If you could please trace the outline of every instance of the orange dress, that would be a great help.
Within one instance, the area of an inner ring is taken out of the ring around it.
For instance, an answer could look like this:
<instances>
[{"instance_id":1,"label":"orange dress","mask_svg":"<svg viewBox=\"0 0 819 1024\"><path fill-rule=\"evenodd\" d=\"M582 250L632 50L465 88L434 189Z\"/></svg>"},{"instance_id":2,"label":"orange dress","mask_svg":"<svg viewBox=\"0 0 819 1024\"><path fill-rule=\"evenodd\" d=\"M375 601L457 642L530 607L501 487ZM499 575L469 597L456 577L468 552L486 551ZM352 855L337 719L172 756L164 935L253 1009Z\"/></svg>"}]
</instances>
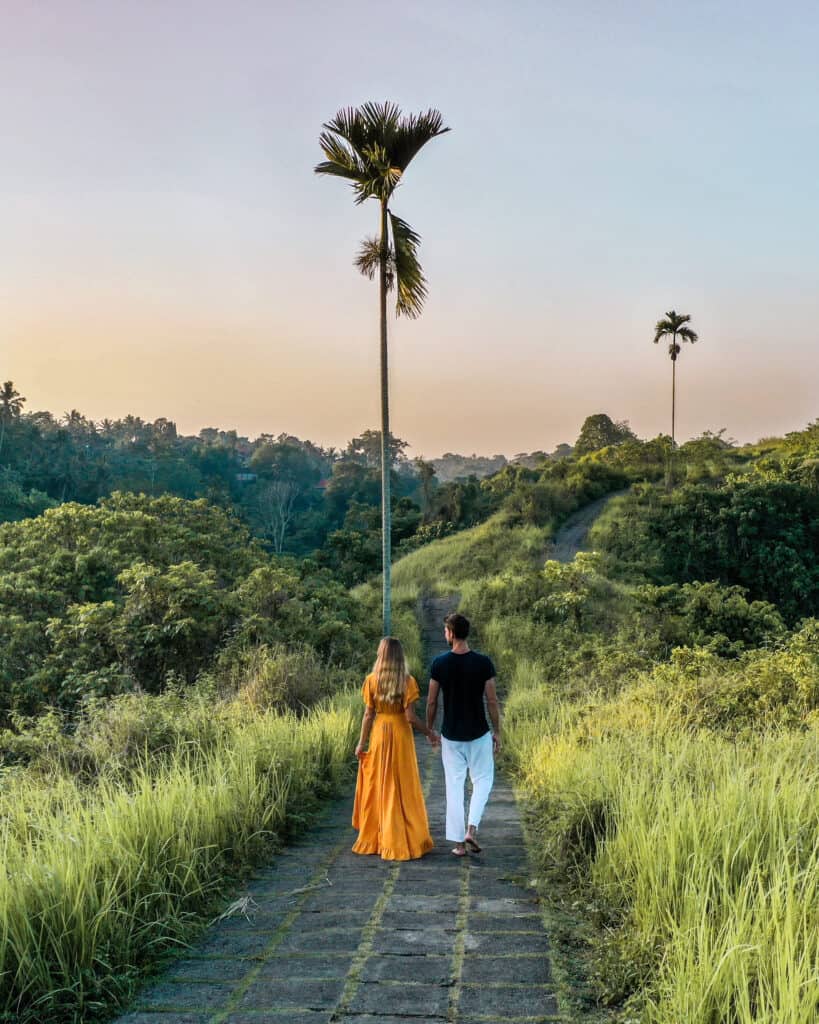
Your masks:
<instances>
[{"instance_id":1,"label":"orange dress","mask_svg":"<svg viewBox=\"0 0 819 1024\"><path fill-rule=\"evenodd\" d=\"M376 715L371 731L368 752L360 756L352 823L360 835L351 850L360 854L379 854L385 860L406 860L419 858L433 848L419 774L412 729L404 714L404 709L421 696L416 679L409 677L403 705L388 705L378 700L375 676L371 674L363 681L362 694L366 706L375 709Z\"/></svg>"}]
</instances>

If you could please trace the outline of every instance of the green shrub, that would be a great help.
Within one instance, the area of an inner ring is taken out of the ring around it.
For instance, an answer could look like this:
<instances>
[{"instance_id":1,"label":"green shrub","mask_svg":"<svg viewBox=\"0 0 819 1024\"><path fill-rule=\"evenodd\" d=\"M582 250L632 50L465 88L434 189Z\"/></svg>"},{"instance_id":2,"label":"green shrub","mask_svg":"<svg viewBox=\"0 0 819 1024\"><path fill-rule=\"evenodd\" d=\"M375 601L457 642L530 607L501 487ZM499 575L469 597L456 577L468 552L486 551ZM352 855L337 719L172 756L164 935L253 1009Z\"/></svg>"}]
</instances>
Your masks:
<instances>
[{"instance_id":1,"label":"green shrub","mask_svg":"<svg viewBox=\"0 0 819 1024\"><path fill-rule=\"evenodd\" d=\"M748 601L744 587L725 587L718 583L693 583L661 587L645 586L638 588L635 596L643 612L646 624L655 626L667 646L702 646L722 656L735 656L748 649L773 644L786 635L786 626L776 607L766 601Z\"/></svg>"},{"instance_id":2,"label":"green shrub","mask_svg":"<svg viewBox=\"0 0 819 1024\"><path fill-rule=\"evenodd\" d=\"M85 700L81 710L70 717L54 709L34 717L13 715L12 728L0 731L0 760L6 765L26 765L40 776L67 773L82 783L94 782L103 775L113 778L124 778L131 772L186 748L203 757L219 743L236 723L236 706L218 699L215 691L204 683L189 689L178 682L161 695L130 693L106 698L92 697Z\"/></svg>"},{"instance_id":3,"label":"green shrub","mask_svg":"<svg viewBox=\"0 0 819 1024\"><path fill-rule=\"evenodd\" d=\"M117 495L95 508L66 504L35 519L0 526L0 724L9 724L11 713L34 715L50 705L77 714L85 699L138 691L161 692L172 679L191 683L218 657L242 659L244 649L258 645L309 643L326 662L364 668L377 630L344 586L309 560L298 565L267 557L234 518L202 501Z\"/></svg>"},{"instance_id":4,"label":"green shrub","mask_svg":"<svg viewBox=\"0 0 819 1024\"><path fill-rule=\"evenodd\" d=\"M300 714L341 689L352 680L350 672L334 668L323 661L314 649L306 645L294 647L260 645L244 651L241 658L232 664L229 675L222 678L236 689L241 701L254 710L289 710Z\"/></svg>"}]
</instances>

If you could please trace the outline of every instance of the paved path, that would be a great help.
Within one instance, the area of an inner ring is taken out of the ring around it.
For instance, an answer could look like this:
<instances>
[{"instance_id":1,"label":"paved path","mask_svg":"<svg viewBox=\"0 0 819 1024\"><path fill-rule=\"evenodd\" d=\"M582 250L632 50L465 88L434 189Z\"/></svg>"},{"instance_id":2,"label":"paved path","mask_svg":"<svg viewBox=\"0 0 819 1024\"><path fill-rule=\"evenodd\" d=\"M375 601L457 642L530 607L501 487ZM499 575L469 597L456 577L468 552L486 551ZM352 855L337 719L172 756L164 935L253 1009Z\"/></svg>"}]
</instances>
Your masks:
<instances>
[{"instance_id":1,"label":"paved path","mask_svg":"<svg viewBox=\"0 0 819 1024\"><path fill-rule=\"evenodd\" d=\"M519 813L509 783L498 776L480 831L483 854L456 859L444 839L444 784L440 755L420 736L415 741L436 849L420 860L397 863L352 854L352 794L330 806L318 824L298 842L281 853L246 889L248 916L239 912L211 926L200 942L141 993L132 1010L115 1024L437 1024L543 1024L560 1020L551 971L549 948L534 890L527 886L528 873ZM457 598L426 598L421 614L425 661L445 649L440 622L457 604Z\"/></svg>"},{"instance_id":2,"label":"paved path","mask_svg":"<svg viewBox=\"0 0 819 1024\"><path fill-rule=\"evenodd\" d=\"M447 651L448 647L443 634L443 622L447 615L458 610L459 600L458 594L440 597L426 596L422 598L419 616L424 660L424 678L419 680L424 696L426 692L427 676L431 663L434 657Z\"/></svg>"},{"instance_id":3,"label":"paved path","mask_svg":"<svg viewBox=\"0 0 819 1024\"><path fill-rule=\"evenodd\" d=\"M355 834L350 826L352 796L334 804L303 840L284 851L247 888L253 903L248 918L239 913L213 925L199 944L141 993L133 1011L119 1018L118 1024L394 1024L411 1021L417 1024L498 1024L512 1021L537 1024L559 1020L550 971L549 948L533 890L526 887L526 859L517 806L506 780L498 779L480 834L484 853L458 860L443 839L443 775L439 755L420 737L417 746L436 848L421 860L395 864L350 853Z\"/></svg>"}]
</instances>

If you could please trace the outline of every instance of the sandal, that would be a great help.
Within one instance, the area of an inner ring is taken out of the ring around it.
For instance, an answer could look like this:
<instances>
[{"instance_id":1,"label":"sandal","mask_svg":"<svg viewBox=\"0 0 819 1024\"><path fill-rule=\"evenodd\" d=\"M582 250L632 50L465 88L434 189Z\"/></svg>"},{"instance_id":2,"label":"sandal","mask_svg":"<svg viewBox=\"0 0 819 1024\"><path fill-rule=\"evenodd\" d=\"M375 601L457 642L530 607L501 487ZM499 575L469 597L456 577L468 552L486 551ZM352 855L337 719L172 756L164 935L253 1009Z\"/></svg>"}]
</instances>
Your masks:
<instances>
[{"instance_id":1,"label":"sandal","mask_svg":"<svg viewBox=\"0 0 819 1024\"><path fill-rule=\"evenodd\" d=\"M467 836L464 841L465 848L470 852L477 854L482 853L482 848L473 836Z\"/></svg>"},{"instance_id":2,"label":"sandal","mask_svg":"<svg viewBox=\"0 0 819 1024\"><path fill-rule=\"evenodd\" d=\"M456 847L451 849L451 854L457 857L463 857L467 855L467 850L464 843L460 847Z\"/></svg>"}]
</instances>

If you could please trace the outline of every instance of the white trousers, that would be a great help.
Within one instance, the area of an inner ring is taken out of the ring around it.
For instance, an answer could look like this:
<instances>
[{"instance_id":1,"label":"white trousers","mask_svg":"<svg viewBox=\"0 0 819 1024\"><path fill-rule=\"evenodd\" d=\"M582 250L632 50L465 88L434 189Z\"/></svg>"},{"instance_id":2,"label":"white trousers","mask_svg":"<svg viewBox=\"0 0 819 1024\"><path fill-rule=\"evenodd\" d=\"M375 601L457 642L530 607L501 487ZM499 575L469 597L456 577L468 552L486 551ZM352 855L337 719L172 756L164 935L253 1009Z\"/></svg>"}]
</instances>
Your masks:
<instances>
[{"instance_id":1,"label":"white trousers","mask_svg":"<svg viewBox=\"0 0 819 1024\"><path fill-rule=\"evenodd\" d=\"M494 780L494 763L492 734L489 732L474 741L454 741L441 737L442 755L446 786L446 840L462 843L466 834L466 824L479 826ZM467 823L464 817L465 795L465 782L468 773L472 787Z\"/></svg>"}]
</instances>

